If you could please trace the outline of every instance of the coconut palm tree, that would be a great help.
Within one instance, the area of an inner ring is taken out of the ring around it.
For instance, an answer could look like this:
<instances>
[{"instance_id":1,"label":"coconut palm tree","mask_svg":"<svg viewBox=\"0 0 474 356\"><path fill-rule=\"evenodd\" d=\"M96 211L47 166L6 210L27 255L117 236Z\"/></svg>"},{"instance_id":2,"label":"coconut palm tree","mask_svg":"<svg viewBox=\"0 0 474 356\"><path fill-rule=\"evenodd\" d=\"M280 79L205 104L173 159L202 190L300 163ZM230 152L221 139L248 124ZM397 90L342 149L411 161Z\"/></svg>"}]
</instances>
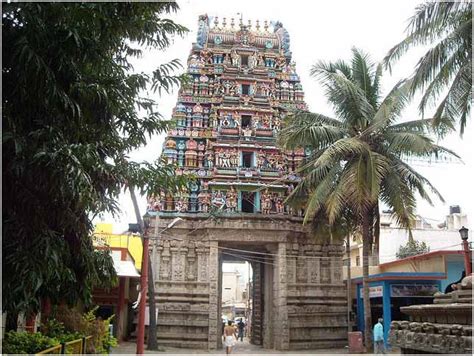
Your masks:
<instances>
[{"instance_id":1,"label":"coconut palm tree","mask_svg":"<svg viewBox=\"0 0 474 356\"><path fill-rule=\"evenodd\" d=\"M463 133L470 113L472 92L472 8L471 1L461 1L451 2L431 1L420 5L416 8L414 16L411 17L406 31L407 37L391 49L384 60L385 65L390 68L392 64L411 48L420 45L428 45L432 46L419 60L412 78L412 94L420 89L423 93L419 108L422 114L428 106L436 101L440 95L444 95L436 110L434 124L441 128L452 128L454 120L459 120L461 136Z\"/></svg>"},{"instance_id":2,"label":"coconut palm tree","mask_svg":"<svg viewBox=\"0 0 474 356\"><path fill-rule=\"evenodd\" d=\"M330 117L320 114L301 111L288 115L279 136L279 142L285 150L304 146L310 153L299 169L303 179L289 196L288 202L299 202L303 198L305 205L305 222L310 221L323 211L331 224L350 211L362 233L363 243L363 282L365 337L366 347L371 348L371 317L368 285L369 257L373 236L378 230L378 207L380 201L393 211L400 225L409 229L415 212L416 193L431 203L429 190L443 200L440 194L427 179L414 170L404 159L410 157L426 157L455 154L436 144L428 135L429 120L417 120L400 122L402 110L408 104L410 83L403 81L399 83L382 99L380 91L381 65L375 66L366 54L357 49L352 49L352 62L337 61L332 63L319 62L312 67L311 75L317 78L324 87L327 99L332 104L336 117Z\"/></svg>"}]
</instances>

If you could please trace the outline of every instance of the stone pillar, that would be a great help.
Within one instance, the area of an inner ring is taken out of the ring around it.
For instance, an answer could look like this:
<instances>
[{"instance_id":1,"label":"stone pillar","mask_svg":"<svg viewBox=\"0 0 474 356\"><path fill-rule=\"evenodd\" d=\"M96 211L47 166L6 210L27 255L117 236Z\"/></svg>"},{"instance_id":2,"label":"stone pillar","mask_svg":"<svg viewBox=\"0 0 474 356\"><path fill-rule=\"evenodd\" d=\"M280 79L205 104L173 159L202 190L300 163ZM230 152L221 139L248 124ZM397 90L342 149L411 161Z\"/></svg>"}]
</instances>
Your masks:
<instances>
[{"instance_id":1,"label":"stone pillar","mask_svg":"<svg viewBox=\"0 0 474 356\"><path fill-rule=\"evenodd\" d=\"M274 324L273 322L274 318L273 295L274 290L273 279L273 265L270 263L272 260L267 259L265 264L260 265L263 269L263 284L262 288L263 294L263 304L264 308L262 333L263 339L263 347L269 349L274 348L273 339L273 328Z\"/></svg>"},{"instance_id":2,"label":"stone pillar","mask_svg":"<svg viewBox=\"0 0 474 356\"><path fill-rule=\"evenodd\" d=\"M257 262L252 262L253 276L252 280L253 286L252 291L253 299L252 310L251 333L251 343L257 345L262 345L262 332L263 312L262 289L262 271L261 264Z\"/></svg>"},{"instance_id":3,"label":"stone pillar","mask_svg":"<svg viewBox=\"0 0 474 356\"><path fill-rule=\"evenodd\" d=\"M220 331L217 327L220 322L220 315L218 315L218 302L219 290L218 292L219 278L218 274L219 270L219 264L218 241L210 241L209 262L209 318L208 341L208 349L213 350L217 348L217 338Z\"/></svg>"},{"instance_id":4,"label":"stone pillar","mask_svg":"<svg viewBox=\"0 0 474 356\"><path fill-rule=\"evenodd\" d=\"M274 345L277 350L289 350L289 324L288 317L287 294L287 266L286 247L286 243L280 242L278 245L278 249L276 261L274 280L275 291L274 300Z\"/></svg>"},{"instance_id":5,"label":"stone pillar","mask_svg":"<svg viewBox=\"0 0 474 356\"><path fill-rule=\"evenodd\" d=\"M196 248L197 258L197 280L200 282L207 282L208 280L208 269L209 265L208 264L209 248L200 246Z\"/></svg>"}]
</instances>

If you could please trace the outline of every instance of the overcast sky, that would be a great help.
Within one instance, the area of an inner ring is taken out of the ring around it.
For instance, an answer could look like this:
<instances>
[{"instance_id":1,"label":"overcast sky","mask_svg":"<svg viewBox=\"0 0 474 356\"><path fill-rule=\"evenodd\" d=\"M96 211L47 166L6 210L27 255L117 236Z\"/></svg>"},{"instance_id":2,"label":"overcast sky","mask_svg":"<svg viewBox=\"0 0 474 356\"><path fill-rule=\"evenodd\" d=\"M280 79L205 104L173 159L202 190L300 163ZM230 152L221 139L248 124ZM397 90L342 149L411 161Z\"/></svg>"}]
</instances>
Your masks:
<instances>
[{"instance_id":1,"label":"overcast sky","mask_svg":"<svg viewBox=\"0 0 474 356\"><path fill-rule=\"evenodd\" d=\"M332 109L326 101L320 86L309 74L311 66L318 60L333 61L339 59L350 59L352 46L355 46L367 52L375 62L381 61L389 49L403 38L408 19L413 13L418 1L401 0L381 1L358 0L320 1L295 0L291 1L260 1L252 0L226 1L177 1L182 9L172 18L177 22L187 27L190 31L185 37L176 39L173 45L165 51L147 52L141 59L133 61L136 72L149 72L162 63L178 57L184 65L196 36L198 16L205 13L222 18L240 17L237 13L243 14L244 22L259 19L261 24L266 20L281 21L290 34L290 47L303 87L310 111L333 115ZM468 120L468 128L462 140L456 132L440 143L453 150L461 156L464 164L455 164L438 163L430 166L426 164L412 164L415 168L432 182L445 198L446 204L434 199L435 206L419 201L418 213L425 217L439 221L444 219L451 205L460 205L463 212L467 213L469 217L474 218L474 205L471 178L474 172L473 146L474 136L474 123ZM414 49L395 65L393 73L385 72L382 83L384 94L400 79L410 74L424 49ZM120 218L115 221L109 217L104 217L103 222L114 222L114 232L119 233L124 231L135 218L129 195L124 195L120 201L123 212ZM158 136L151 139L147 146L133 153L131 157L138 161L153 161L160 155L163 137ZM160 104L160 111L166 118L170 118L172 109L176 104L177 92L157 98ZM405 112L406 121L419 118L415 101ZM140 206L141 214L145 214L146 200L142 197Z\"/></svg>"}]
</instances>

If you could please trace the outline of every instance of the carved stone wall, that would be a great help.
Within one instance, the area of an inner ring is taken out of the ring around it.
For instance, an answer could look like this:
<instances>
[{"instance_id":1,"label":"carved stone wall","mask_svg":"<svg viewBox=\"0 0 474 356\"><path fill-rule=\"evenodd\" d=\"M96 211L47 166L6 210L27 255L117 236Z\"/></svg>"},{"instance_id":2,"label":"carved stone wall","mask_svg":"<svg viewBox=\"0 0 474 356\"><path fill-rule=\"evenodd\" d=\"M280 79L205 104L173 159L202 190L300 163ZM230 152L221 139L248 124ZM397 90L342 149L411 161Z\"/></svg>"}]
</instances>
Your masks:
<instances>
[{"instance_id":1,"label":"carved stone wall","mask_svg":"<svg viewBox=\"0 0 474 356\"><path fill-rule=\"evenodd\" d=\"M159 238L154 259L154 274L157 294L156 298L159 311L158 322L158 338L162 345L213 350L220 346L221 324L219 307L220 303L220 255L229 243L238 244L243 249L253 246L263 246L270 256L265 263L253 263L254 276L253 303L253 328L252 343L261 344L266 348L282 350L322 348L346 345L346 306L344 286L342 282L342 247L338 245L317 245L307 240L299 222L287 218L277 221L260 217L243 221L235 217L227 217L216 220L188 219ZM154 231L161 231L170 221L162 218L153 222L157 227Z\"/></svg>"}]
</instances>

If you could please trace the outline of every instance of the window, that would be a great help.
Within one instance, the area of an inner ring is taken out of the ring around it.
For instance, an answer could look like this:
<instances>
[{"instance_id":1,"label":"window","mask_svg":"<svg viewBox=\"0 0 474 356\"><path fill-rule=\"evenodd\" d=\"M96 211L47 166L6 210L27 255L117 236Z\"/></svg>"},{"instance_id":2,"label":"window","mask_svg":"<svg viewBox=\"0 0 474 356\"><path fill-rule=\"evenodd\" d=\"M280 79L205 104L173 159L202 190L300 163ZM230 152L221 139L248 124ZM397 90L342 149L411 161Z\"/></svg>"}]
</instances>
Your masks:
<instances>
[{"instance_id":1,"label":"window","mask_svg":"<svg viewBox=\"0 0 474 356\"><path fill-rule=\"evenodd\" d=\"M250 91L250 85L246 84L242 84L241 87L241 91L242 95L249 95Z\"/></svg>"},{"instance_id":2,"label":"window","mask_svg":"<svg viewBox=\"0 0 474 356\"><path fill-rule=\"evenodd\" d=\"M252 116L248 115L242 115L241 118L241 125L242 129L245 128L250 128L251 126L251 122Z\"/></svg>"},{"instance_id":3,"label":"window","mask_svg":"<svg viewBox=\"0 0 474 356\"><path fill-rule=\"evenodd\" d=\"M360 266L360 257L358 254L356 257L356 266Z\"/></svg>"},{"instance_id":4,"label":"window","mask_svg":"<svg viewBox=\"0 0 474 356\"><path fill-rule=\"evenodd\" d=\"M255 211L254 203L255 197L255 193L251 192L244 192L243 190L242 195L241 207L243 213L254 213Z\"/></svg>"},{"instance_id":5,"label":"window","mask_svg":"<svg viewBox=\"0 0 474 356\"><path fill-rule=\"evenodd\" d=\"M247 55L241 55L241 65L244 66L248 66L248 62L249 56Z\"/></svg>"},{"instance_id":6,"label":"window","mask_svg":"<svg viewBox=\"0 0 474 356\"><path fill-rule=\"evenodd\" d=\"M248 168L249 168L253 167L253 152L242 152L242 166Z\"/></svg>"}]
</instances>

